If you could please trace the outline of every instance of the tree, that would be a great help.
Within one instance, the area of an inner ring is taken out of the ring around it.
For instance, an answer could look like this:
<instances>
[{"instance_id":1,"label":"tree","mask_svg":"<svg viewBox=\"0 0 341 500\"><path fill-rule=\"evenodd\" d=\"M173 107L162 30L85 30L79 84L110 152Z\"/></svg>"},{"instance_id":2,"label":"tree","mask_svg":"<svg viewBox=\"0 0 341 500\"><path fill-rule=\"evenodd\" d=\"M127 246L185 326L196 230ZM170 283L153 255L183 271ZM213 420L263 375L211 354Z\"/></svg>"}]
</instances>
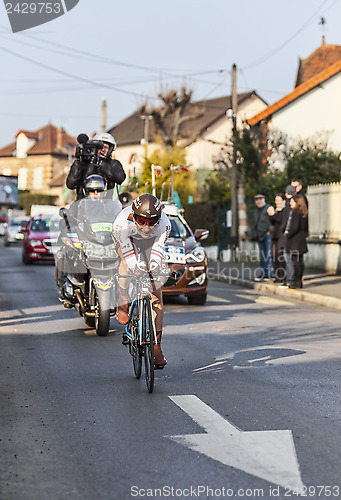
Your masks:
<instances>
[{"instance_id":1,"label":"tree","mask_svg":"<svg viewBox=\"0 0 341 500\"><path fill-rule=\"evenodd\" d=\"M187 126L189 122L203 115L204 110L191 103L192 91L183 88L179 91L172 89L166 93L159 93L158 97L161 101L161 105L153 108L147 108L147 105L142 106L139 114L152 116L155 134L156 149L150 150L147 145L145 149L142 174L139 179L140 184L144 185L147 181L150 187L152 182L151 175L151 164L162 166L161 175L156 178L156 191L158 196L161 196L162 184L165 184L165 189L164 198L168 196L171 180L171 165L186 165L186 152L185 148L196 139L198 135L197 131L193 132L190 126ZM196 182L195 175L189 171L180 170L179 174L174 174L174 189L178 194L182 203L187 202L188 196L195 194L196 186Z\"/></svg>"},{"instance_id":2,"label":"tree","mask_svg":"<svg viewBox=\"0 0 341 500\"><path fill-rule=\"evenodd\" d=\"M190 103L192 95L192 90L187 90L183 87L179 92L173 89L166 93L159 93L158 96L161 101L160 107L148 108L146 104L140 108L140 115L147 115L152 117L156 136L161 146L171 149L176 145L180 145L185 148L197 138L197 132L191 132L190 126L186 128L186 133L184 125L188 122L198 118L203 115L204 109Z\"/></svg>"},{"instance_id":3,"label":"tree","mask_svg":"<svg viewBox=\"0 0 341 500\"><path fill-rule=\"evenodd\" d=\"M238 184L243 183L246 201L253 201L255 194L260 193L264 194L268 200L272 200L277 192L283 191L287 184L286 175L277 168L269 165L264 154L267 147L259 130L254 130L244 125L242 129L234 131L236 149L238 176ZM209 199L217 199L217 193L222 193L223 189L228 192L220 199L229 199L230 195L230 181L233 150L231 139L222 149L220 155L215 159L216 169L209 176L207 180L207 187L205 190Z\"/></svg>"},{"instance_id":4,"label":"tree","mask_svg":"<svg viewBox=\"0 0 341 500\"><path fill-rule=\"evenodd\" d=\"M328 151L325 144L309 145L301 143L298 148L291 151L288 156L286 169L288 180L296 179L300 179L305 187L309 185L317 184L321 183L340 182L341 163L340 156L330 151Z\"/></svg>"},{"instance_id":5,"label":"tree","mask_svg":"<svg viewBox=\"0 0 341 500\"><path fill-rule=\"evenodd\" d=\"M231 178L230 171L226 168L216 168L215 170L211 171L205 180L204 189L204 193L206 198L211 201L218 201L229 202L231 198L231 190L230 186L231 182Z\"/></svg>"},{"instance_id":6,"label":"tree","mask_svg":"<svg viewBox=\"0 0 341 500\"><path fill-rule=\"evenodd\" d=\"M186 165L186 153L185 149L175 145L171 147L165 148L163 144L159 144L159 146L150 153L148 146L145 146L145 151L143 161L142 173L139 179L140 185L144 186L147 181L149 185L149 191L151 191L152 184L151 165L161 166L161 172L156 178L156 192L157 196L161 197L162 185L164 184L163 200L167 198L170 191L171 179L171 165ZM180 169L178 173L174 172L174 189L178 194L182 203L187 202L189 195L194 196L196 189L196 181L194 173Z\"/></svg>"}]
</instances>

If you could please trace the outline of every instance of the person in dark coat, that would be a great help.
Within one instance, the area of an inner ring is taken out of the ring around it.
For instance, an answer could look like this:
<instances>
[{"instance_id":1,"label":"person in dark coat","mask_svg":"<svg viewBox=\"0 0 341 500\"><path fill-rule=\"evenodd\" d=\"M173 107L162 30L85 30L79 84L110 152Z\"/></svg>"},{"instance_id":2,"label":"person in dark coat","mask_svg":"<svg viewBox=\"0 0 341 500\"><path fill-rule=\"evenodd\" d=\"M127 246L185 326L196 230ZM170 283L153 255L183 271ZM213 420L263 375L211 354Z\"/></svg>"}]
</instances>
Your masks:
<instances>
[{"instance_id":1,"label":"person in dark coat","mask_svg":"<svg viewBox=\"0 0 341 500\"><path fill-rule=\"evenodd\" d=\"M272 259L274 270L275 276L274 283L285 283L286 274L286 270L284 254L284 249L278 245L283 217L283 212L286 205L285 201L286 198L284 193L278 193L275 197L275 202L276 208L270 205L267 211L270 218L270 222L272 226Z\"/></svg>"},{"instance_id":2,"label":"person in dark coat","mask_svg":"<svg viewBox=\"0 0 341 500\"><path fill-rule=\"evenodd\" d=\"M303 284L302 280L304 271L304 254L308 252L307 241L306 241L308 234L308 209L303 196L296 193L291 199L290 204L291 209L284 234L286 238L286 243L285 252L289 255L294 267L294 278L292 282L288 284L290 288L302 288Z\"/></svg>"},{"instance_id":3,"label":"person in dark coat","mask_svg":"<svg viewBox=\"0 0 341 500\"><path fill-rule=\"evenodd\" d=\"M94 141L103 141L103 148L98 151L98 165L96 165L90 161L86 161L80 158L75 160L71 166L66 182L68 189L76 189L77 195L77 200L84 198L84 180L93 174L97 174L103 177L106 182L106 187L107 191L113 190L116 184L122 185L126 177L122 164L118 160L110 158L116 147L116 142L113 136L107 133L102 133L95 136Z\"/></svg>"},{"instance_id":4,"label":"person in dark coat","mask_svg":"<svg viewBox=\"0 0 341 500\"><path fill-rule=\"evenodd\" d=\"M303 189L302 181L299 179L293 179L291 182L291 186L294 186L296 191L296 194L299 194L303 196L306 204L307 208L309 208L308 201L304 190Z\"/></svg>"},{"instance_id":5,"label":"person in dark coat","mask_svg":"<svg viewBox=\"0 0 341 500\"><path fill-rule=\"evenodd\" d=\"M294 266L289 254L285 250L287 241L284 234L288 221L289 215L291 211L290 203L290 199L296 194L296 190L294 186L288 185L285 191L285 196L286 200L285 202L285 206L282 213L282 222L279 230L278 243L277 241L278 248L283 249L283 253L285 261L286 275L285 282L278 286L287 288L289 286L288 283L294 283Z\"/></svg>"},{"instance_id":6,"label":"person in dark coat","mask_svg":"<svg viewBox=\"0 0 341 500\"><path fill-rule=\"evenodd\" d=\"M260 259L261 275L255 278L256 281L260 281L264 279L268 279L274 277L274 273L271 256L271 244L270 219L267 210L269 205L265 203L265 198L263 194L259 194L254 197L256 206L254 210L254 225L253 234L258 243L259 255Z\"/></svg>"}]
</instances>

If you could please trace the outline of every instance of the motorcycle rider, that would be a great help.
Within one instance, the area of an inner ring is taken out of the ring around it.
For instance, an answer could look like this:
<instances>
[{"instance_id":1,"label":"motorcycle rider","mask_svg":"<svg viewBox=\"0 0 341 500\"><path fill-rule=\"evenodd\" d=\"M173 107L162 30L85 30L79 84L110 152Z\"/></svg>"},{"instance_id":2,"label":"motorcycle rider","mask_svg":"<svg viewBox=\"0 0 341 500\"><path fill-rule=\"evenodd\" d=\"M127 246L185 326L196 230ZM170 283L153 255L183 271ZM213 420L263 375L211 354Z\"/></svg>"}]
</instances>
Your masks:
<instances>
[{"instance_id":1,"label":"motorcycle rider","mask_svg":"<svg viewBox=\"0 0 341 500\"><path fill-rule=\"evenodd\" d=\"M102 176L94 174L89 176L85 179L83 191L85 198L76 201L72 203L68 210L63 209L63 217L59 225L61 231L59 239L60 248L57 253L56 257L55 272L55 278L57 286L61 289L61 299L64 300L64 307L71 307L67 300L65 302L62 291L62 287L65 281L68 270L67 254L66 249L63 243L63 238L67 232L73 232L73 228L77 233L77 225L81 227L87 216L88 211L103 213L107 218L114 213L118 213L122 208L120 202L117 200L108 199L94 205L93 202L97 200L100 202L106 187L106 183ZM92 205L88 206L89 202Z\"/></svg>"},{"instance_id":2,"label":"motorcycle rider","mask_svg":"<svg viewBox=\"0 0 341 500\"><path fill-rule=\"evenodd\" d=\"M150 194L143 194L136 198L132 204L123 209L114 222L113 231L114 238L118 244L118 253L121 258L119 274L126 275L130 272L139 275L147 271L157 278L165 267L164 256L165 242L170 232L171 224L166 214L161 210L161 202L154 196ZM154 364L156 368L163 368L167 363L161 348L161 343L163 320L162 284L159 280L153 282L151 297L158 344L154 347ZM119 283L120 295L119 303L116 314L117 321L121 324L127 324L129 320L129 280L121 278Z\"/></svg>"},{"instance_id":3,"label":"motorcycle rider","mask_svg":"<svg viewBox=\"0 0 341 500\"><path fill-rule=\"evenodd\" d=\"M110 190L114 188L116 184L122 185L126 177L122 164L117 160L111 158L113 152L116 148L116 142L113 136L108 133L99 133L92 139L95 141L103 141L103 148L98 151L99 163L98 167L91 162L80 158L73 161L66 182L66 186L71 190L76 189L77 195L77 200L84 198L84 191L83 191L85 179L92 174L97 174L103 177L107 184L107 190Z\"/></svg>"}]
</instances>

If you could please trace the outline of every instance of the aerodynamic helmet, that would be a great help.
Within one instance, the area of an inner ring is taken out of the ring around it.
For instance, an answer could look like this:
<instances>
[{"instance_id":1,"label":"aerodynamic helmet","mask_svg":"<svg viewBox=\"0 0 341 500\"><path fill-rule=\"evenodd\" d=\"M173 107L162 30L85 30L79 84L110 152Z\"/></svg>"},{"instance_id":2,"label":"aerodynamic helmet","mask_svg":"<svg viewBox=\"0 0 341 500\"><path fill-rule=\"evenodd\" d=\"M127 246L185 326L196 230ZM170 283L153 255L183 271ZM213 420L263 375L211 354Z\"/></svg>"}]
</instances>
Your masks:
<instances>
[{"instance_id":1,"label":"aerodynamic helmet","mask_svg":"<svg viewBox=\"0 0 341 500\"><path fill-rule=\"evenodd\" d=\"M116 150L116 142L114 138L111 134L102 132L104 133L102 133L96 134L93 140L96 140L101 141L109 145L109 150L106 156L108 157L106 158L110 158L112 152Z\"/></svg>"},{"instance_id":2,"label":"aerodynamic helmet","mask_svg":"<svg viewBox=\"0 0 341 500\"><path fill-rule=\"evenodd\" d=\"M162 212L161 207L161 203L158 198L150 194L143 194L138 197L133 201L132 206L133 216L135 221L143 226L145 224L152 225L156 224L159 220Z\"/></svg>"},{"instance_id":3,"label":"aerodynamic helmet","mask_svg":"<svg viewBox=\"0 0 341 500\"><path fill-rule=\"evenodd\" d=\"M84 191L86 196L89 195L89 192L98 191L96 192L101 192L105 190L106 183L105 182L102 176L96 174L92 174L85 179L84 186Z\"/></svg>"}]
</instances>

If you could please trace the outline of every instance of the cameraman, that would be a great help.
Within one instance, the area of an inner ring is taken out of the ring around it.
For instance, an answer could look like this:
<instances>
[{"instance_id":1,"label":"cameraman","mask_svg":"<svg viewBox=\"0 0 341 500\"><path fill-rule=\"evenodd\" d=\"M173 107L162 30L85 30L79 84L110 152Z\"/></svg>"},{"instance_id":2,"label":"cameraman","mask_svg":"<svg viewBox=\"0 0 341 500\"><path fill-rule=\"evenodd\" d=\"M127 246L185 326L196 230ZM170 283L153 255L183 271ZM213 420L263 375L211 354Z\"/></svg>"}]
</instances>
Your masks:
<instances>
[{"instance_id":1,"label":"cameraman","mask_svg":"<svg viewBox=\"0 0 341 500\"><path fill-rule=\"evenodd\" d=\"M92 174L98 174L103 177L107 184L107 190L113 189L116 184L122 184L126 177L122 164L118 160L110 158L116 147L116 143L114 137L108 133L100 133L95 136L91 142L86 134L79 134L78 139L80 144L77 148L76 153L76 158L71 167L66 182L66 186L70 189L76 189L77 195L77 200L84 198L84 182L86 178Z\"/></svg>"}]
</instances>

